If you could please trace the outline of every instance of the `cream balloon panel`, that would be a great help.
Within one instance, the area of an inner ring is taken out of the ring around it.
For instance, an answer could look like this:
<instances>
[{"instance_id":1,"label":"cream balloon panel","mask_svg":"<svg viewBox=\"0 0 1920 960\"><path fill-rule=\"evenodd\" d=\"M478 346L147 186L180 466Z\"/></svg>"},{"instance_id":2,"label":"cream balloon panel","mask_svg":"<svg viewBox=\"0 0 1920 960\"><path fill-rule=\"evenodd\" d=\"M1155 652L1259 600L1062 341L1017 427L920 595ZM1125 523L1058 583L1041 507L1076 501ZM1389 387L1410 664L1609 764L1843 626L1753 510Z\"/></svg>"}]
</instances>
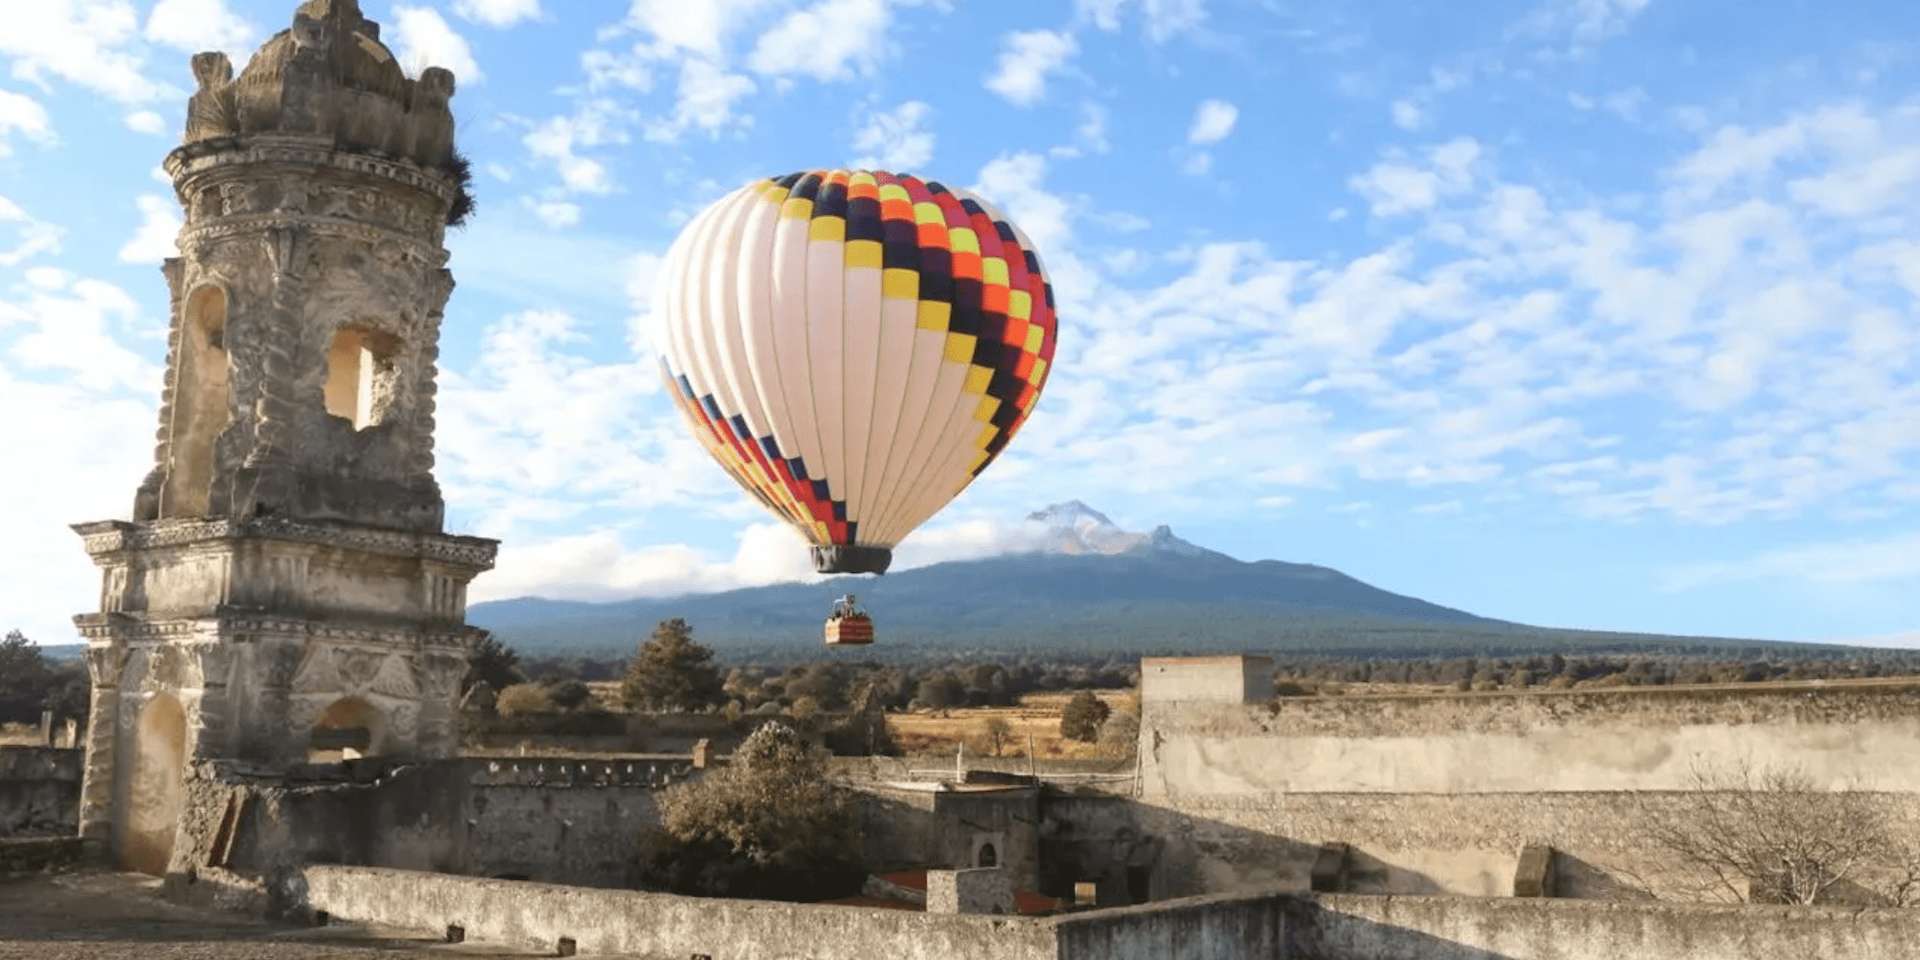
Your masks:
<instances>
[{"instance_id":1,"label":"cream balloon panel","mask_svg":"<svg viewBox=\"0 0 1920 960\"><path fill-rule=\"evenodd\" d=\"M655 303L663 322L660 349L669 389L699 439L737 482L817 544L891 547L953 498L996 457L1028 417L1049 373L1058 335L1050 287L1026 236L975 196L903 174L818 170L749 184L712 205L690 222L670 250Z\"/></svg>"}]
</instances>

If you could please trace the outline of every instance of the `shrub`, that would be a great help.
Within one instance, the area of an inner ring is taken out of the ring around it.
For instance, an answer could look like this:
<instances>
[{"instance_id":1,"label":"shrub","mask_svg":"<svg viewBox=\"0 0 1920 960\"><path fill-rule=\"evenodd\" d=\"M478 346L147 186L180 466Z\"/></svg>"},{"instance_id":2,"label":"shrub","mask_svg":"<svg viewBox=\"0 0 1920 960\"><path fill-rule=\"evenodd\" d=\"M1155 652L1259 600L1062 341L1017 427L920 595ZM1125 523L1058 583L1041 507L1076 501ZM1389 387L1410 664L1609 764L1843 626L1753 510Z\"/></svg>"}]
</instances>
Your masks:
<instances>
[{"instance_id":1,"label":"shrub","mask_svg":"<svg viewBox=\"0 0 1920 960\"><path fill-rule=\"evenodd\" d=\"M644 884L676 892L702 895L803 900L831 898L855 891L865 875L858 858L857 809L850 797L827 780L827 755L784 724L769 722L743 741L725 766L691 782L664 790L660 797L661 825L644 838L639 874Z\"/></svg>"},{"instance_id":2,"label":"shrub","mask_svg":"<svg viewBox=\"0 0 1920 960\"><path fill-rule=\"evenodd\" d=\"M495 705L497 713L504 717L513 718L553 712L554 704L546 689L538 685L530 683L519 683L508 687L499 693Z\"/></svg>"},{"instance_id":3,"label":"shrub","mask_svg":"<svg viewBox=\"0 0 1920 960\"><path fill-rule=\"evenodd\" d=\"M1110 713L1110 708L1092 692L1083 690L1075 695L1067 704L1061 717L1060 728L1061 735L1067 739L1090 743L1098 739L1101 727Z\"/></svg>"}]
</instances>

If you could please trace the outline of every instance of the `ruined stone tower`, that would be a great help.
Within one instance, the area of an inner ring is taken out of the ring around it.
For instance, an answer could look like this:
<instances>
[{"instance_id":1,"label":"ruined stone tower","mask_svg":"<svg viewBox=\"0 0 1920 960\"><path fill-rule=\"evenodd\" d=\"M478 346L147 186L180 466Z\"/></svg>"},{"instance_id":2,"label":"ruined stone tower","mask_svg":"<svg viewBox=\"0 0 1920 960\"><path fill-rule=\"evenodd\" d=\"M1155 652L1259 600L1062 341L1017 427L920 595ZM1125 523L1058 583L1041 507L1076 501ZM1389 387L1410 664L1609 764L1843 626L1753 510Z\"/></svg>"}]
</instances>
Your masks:
<instances>
[{"instance_id":1,"label":"ruined stone tower","mask_svg":"<svg viewBox=\"0 0 1920 960\"><path fill-rule=\"evenodd\" d=\"M134 496L133 519L75 525L103 573L99 612L75 618L89 646L94 705L81 814L82 834L111 842L125 864L157 872L167 859L186 761L236 757L278 767L306 761L315 747L428 757L451 755L457 747L457 695L476 630L464 624L467 584L493 563L494 541L443 534L443 499L432 475L436 342L452 283L443 232L467 207L449 107L455 78L437 67L409 80L354 0L307 0L236 78L224 53L196 54L184 141L164 162L186 214L177 256L163 265L171 296L171 329L154 467Z\"/></svg>"}]
</instances>

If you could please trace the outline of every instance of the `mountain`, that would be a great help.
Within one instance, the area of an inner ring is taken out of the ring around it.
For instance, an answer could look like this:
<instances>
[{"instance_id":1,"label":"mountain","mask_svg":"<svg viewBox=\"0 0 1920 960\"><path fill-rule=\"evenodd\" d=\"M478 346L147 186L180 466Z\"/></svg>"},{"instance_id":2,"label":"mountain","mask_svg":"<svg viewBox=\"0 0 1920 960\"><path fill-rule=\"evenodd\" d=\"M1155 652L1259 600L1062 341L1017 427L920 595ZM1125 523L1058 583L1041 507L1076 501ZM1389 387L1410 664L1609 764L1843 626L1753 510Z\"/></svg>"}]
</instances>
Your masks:
<instances>
[{"instance_id":1,"label":"mountain","mask_svg":"<svg viewBox=\"0 0 1920 960\"><path fill-rule=\"evenodd\" d=\"M475 604L468 618L524 652L627 653L660 619L687 618L703 642L726 654L763 656L819 656L822 621L832 597L852 591L875 618L878 642L860 656L922 656L974 651L1110 653L1257 651L1395 656L1714 649L1724 651L1783 646L1750 641L1555 630L1498 621L1381 589L1326 567L1273 560L1243 561L1180 539L1165 525L1146 533L1126 531L1083 502L1067 501L1030 514L1012 539L1028 550L983 559L942 563L874 578L833 578L812 584L778 584L718 593L594 603L525 598Z\"/></svg>"}]
</instances>

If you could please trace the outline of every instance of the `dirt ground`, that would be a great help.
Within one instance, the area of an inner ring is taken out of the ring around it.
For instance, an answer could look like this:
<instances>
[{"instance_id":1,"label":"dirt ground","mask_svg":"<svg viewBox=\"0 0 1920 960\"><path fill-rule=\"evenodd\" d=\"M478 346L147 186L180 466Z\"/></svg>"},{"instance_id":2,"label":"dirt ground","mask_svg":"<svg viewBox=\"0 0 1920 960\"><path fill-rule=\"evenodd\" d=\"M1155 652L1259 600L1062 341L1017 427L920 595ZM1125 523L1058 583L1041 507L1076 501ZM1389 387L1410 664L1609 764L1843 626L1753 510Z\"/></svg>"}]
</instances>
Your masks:
<instances>
[{"instance_id":1,"label":"dirt ground","mask_svg":"<svg viewBox=\"0 0 1920 960\"><path fill-rule=\"evenodd\" d=\"M138 875L103 872L82 872L0 880L0 960L256 960L309 960L414 955L442 957L548 956L552 953L503 952L473 945L447 945L415 933L352 926L304 927L275 926L247 916L195 909L161 900L158 879Z\"/></svg>"}]
</instances>

